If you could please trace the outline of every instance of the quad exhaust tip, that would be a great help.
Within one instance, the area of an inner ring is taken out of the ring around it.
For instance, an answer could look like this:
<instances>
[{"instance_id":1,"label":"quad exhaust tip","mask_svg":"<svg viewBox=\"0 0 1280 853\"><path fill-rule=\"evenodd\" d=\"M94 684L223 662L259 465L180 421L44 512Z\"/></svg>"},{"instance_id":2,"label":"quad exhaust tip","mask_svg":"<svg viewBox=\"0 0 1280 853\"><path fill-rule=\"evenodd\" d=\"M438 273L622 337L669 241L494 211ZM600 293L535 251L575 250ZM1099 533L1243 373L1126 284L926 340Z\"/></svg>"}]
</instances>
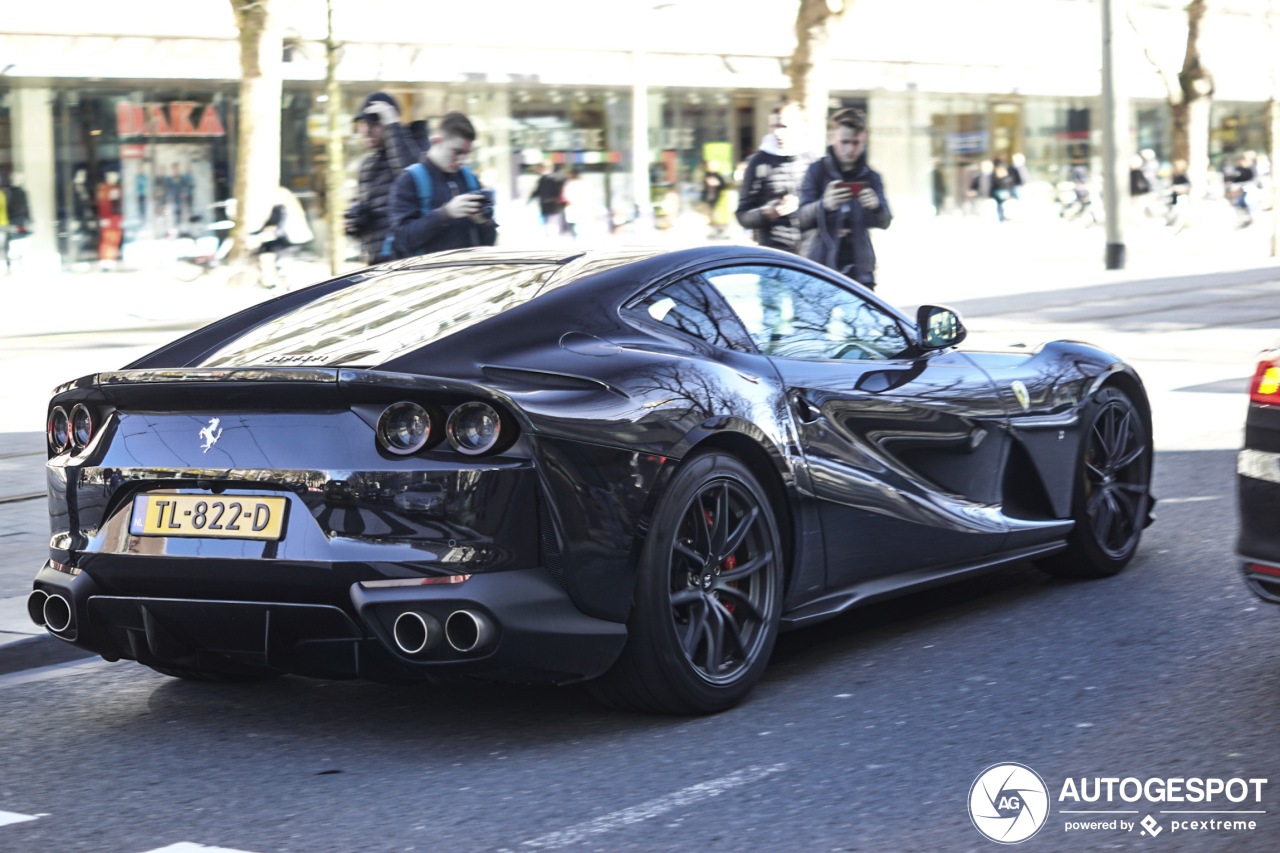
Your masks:
<instances>
[{"instance_id":1,"label":"quad exhaust tip","mask_svg":"<svg viewBox=\"0 0 1280 853\"><path fill-rule=\"evenodd\" d=\"M398 648L404 653L412 655L433 649L439 645L444 635L444 630L434 616L414 611L406 611L398 616L393 625L393 638Z\"/></svg>"},{"instance_id":2,"label":"quad exhaust tip","mask_svg":"<svg viewBox=\"0 0 1280 853\"><path fill-rule=\"evenodd\" d=\"M445 623L445 636L451 648L461 653L467 653L491 644L494 636L494 630L490 622L484 616L469 610L458 610L449 615Z\"/></svg>"},{"instance_id":3,"label":"quad exhaust tip","mask_svg":"<svg viewBox=\"0 0 1280 853\"><path fill-rule=\"evenodd\" d=\"M56 634L64 632L71 627L73 619L73 612L69 601L60 594L48 594L42 606L42 615L45 627L50 631Z\"/></svg>"},{"instance_id":4,"label":"quad exhaust tip","mask_svg":"<svg viewBox=\"0 0 1280 853\"><path fill-rule=\"evenodd\" d=\"M27 610L29 618L37 625L41 627L46 627L46 621L44 617L44 608L46 601L49 597L48 593L40 589L36 589L28 596L27 603Z\"/></svg>"}]
</instances>

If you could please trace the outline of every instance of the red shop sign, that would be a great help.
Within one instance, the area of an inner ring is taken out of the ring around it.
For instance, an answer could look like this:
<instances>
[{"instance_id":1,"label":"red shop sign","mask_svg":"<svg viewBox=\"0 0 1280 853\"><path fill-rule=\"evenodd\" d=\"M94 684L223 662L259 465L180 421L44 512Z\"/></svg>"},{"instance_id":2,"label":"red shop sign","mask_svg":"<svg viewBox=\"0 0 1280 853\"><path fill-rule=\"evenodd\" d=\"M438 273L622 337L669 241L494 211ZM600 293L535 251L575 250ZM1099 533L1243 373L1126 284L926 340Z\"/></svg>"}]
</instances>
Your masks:
<instances>
[{"instance_id":1,"label":"red shop sign","mask_svg":"<svg viewBox=\"0 0 1280 853\"><path fill-rule=\"evenodd\" d=\"M225 129L216 107L212 104L202 105L196 102L180 101L165 103L153 102L138 104L123 101L116 104L117 132L119 137L148 136L155 137L200 136L209 137L226 135ZM200 109L198 122L193 114Z\"/></svg>"}]
</instances>

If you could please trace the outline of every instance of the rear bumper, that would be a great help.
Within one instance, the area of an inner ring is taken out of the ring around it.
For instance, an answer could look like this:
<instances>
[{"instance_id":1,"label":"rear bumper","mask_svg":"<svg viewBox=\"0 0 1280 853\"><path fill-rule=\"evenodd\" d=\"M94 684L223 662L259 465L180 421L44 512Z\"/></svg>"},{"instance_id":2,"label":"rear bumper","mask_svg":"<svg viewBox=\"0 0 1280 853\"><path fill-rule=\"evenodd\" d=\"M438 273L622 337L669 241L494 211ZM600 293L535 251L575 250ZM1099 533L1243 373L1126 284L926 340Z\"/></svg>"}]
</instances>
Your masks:
<instances>
[{"instance_id":1,"label":"rear bumper","mask_svg":"<svg viewBox=\"0 0 1280 853\"><path fill-rule=\"evenodd\" d=\"M1243 569L1247 585L1256 596L1269 603L1280 604L1280 563L1246 559L1243 563Z\"/></svg>"},{"instance_id":2,"label":"rear bumper","mask_svg":"<svg viewBox=\"0 0 1280 853\"><path fill-rule=\"evenodd\" d=\"M1241 451L1237 458L1239 531L1237 546L1247 584L1252 592L1264 601L1280 605L1280 523L1280 454L1249 448Z\"/></svg>"},{"instance_id":3,"label":"rear bumper","mask_svg":"<svg viewBox=\"0 0 1280 853\"><path fill-rule=\"evenodd\" d=\"M337 604L105 595L87 573L62 571L49 562L35 577L34 603L39 606L46 596L61 596L70 615L63 629L61 602L54 598L58 621L44 626L57 637L110 659L133 659L145 664L213 671L266 670L325 678L360 678L382 681L426 680L436 675L472 675L511 681L566 683L603 674L620 653L626 637L625 625L585 616L573 606L563 588L542 568L475 574L463 583L367 589L358 582L348 587L349 601ZM428 632L421 643L396 643L395 624L404 613L414 614L407 624L445 626L460 611L468 615L454 620L461 630L480 625L465 641L453 643L442 633ZM29 608L37 622L44 608Z\"/></svg>"}]
</instances>

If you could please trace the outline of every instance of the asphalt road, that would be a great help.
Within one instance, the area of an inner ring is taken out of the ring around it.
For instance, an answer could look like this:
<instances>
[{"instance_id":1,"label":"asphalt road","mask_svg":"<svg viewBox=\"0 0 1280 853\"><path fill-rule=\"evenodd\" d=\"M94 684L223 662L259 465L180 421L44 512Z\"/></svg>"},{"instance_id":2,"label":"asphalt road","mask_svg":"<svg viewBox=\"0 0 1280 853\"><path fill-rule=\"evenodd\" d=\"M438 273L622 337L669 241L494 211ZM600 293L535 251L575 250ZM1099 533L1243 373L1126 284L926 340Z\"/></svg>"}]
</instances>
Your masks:
<instances>
[{"instance_id":1,"label":"asphalt road","mask_svg":"<svg viewBox=\"0 0 1280 853\"><path fill-rule=\"evenodd\" d=\"M1094 583L1051 580L1029 565L857 611L829 623L783 636L764 681L743 706L708 719L658 718L605 711L576 689L535 689L473 683L408 688L287 678L253 686L204 685L171 680L133 664L79 663L0 674L0 851L181 851L642 850L995 850L969 817L970 786L990 765L1017 761L1040 774L1053 802L1043 828L1020 850L1272 850L1280 820L1280 674L1279 613L1249 596L1235 566L1234 456L1254 352L1271 342L1280 318L1267 275L1103 291L1083 289L961 303L978 342L1009 344L1065 335L1106 344L1139 365L1156 405L1158 518L1126 573ZM1086 786L1098 778L1266 780L1258 801L1072 803L1059 797L1068 779ZM1077 821L1136 823L1151 816L1154 836L1143 829L1066 829ZM1191 829L1189 821L1254 820L1254 830Z\"/></svg>"},{"instance_id":2,"label":"asphalt road","mask_svg":"<svg viewBox=\"0 0 1280 853\"><path fill-rule=\"evenodd\" d=\"M1253 602L1237 576L1232 553L1232 452L1161 452L1155 465L1161 515L1131 567L1115 579L1092 582L1053 581L1028 566L860 611L818 627L785 635L764 681L744 706L708 719L657 718L606 711L576 689L534 689L478 684L407 688L289 678L252 687L179 683L133 664L97 664L0 676L1 810L37 818L0 827L0 850L153 851L184 842L242 851L581 850L995 850L971 823L965 804L974 778L992 763L1019 762L1036 770L1055 793L1068 777L1203 777L1280 779L1280 650L1274 640L1280 615ZM1059 807L1025 850L1273 850L1278 798L1266 789L1256 832L1143 838L1132 832L1068 833ZM1133 820L1158 811L1141 803Z\"/></svg>"}]
</instances>

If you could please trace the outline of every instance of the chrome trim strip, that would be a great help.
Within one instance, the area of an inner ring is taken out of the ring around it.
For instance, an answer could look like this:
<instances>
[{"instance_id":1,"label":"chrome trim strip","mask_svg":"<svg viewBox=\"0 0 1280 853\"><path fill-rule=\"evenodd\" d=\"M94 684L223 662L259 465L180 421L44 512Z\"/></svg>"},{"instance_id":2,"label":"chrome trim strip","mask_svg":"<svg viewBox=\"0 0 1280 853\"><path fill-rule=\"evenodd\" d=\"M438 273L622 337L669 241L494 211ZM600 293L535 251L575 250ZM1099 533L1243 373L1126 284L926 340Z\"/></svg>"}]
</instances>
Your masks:
<instances>
[{"instance_id":1,"label":"chrome trim strip","mask_svg":"<svg viewBox=\"0 0 1280 853\"><path fill-rule=\"evenodd\" d=\"M96 383L103 386L125 384L178 382L222 382L231 381L312 382L335 383L339 380L338 370L318 368L239 367L235 368L176 368L125 370L97 373Z\"/></svg>"}]
</instances>

